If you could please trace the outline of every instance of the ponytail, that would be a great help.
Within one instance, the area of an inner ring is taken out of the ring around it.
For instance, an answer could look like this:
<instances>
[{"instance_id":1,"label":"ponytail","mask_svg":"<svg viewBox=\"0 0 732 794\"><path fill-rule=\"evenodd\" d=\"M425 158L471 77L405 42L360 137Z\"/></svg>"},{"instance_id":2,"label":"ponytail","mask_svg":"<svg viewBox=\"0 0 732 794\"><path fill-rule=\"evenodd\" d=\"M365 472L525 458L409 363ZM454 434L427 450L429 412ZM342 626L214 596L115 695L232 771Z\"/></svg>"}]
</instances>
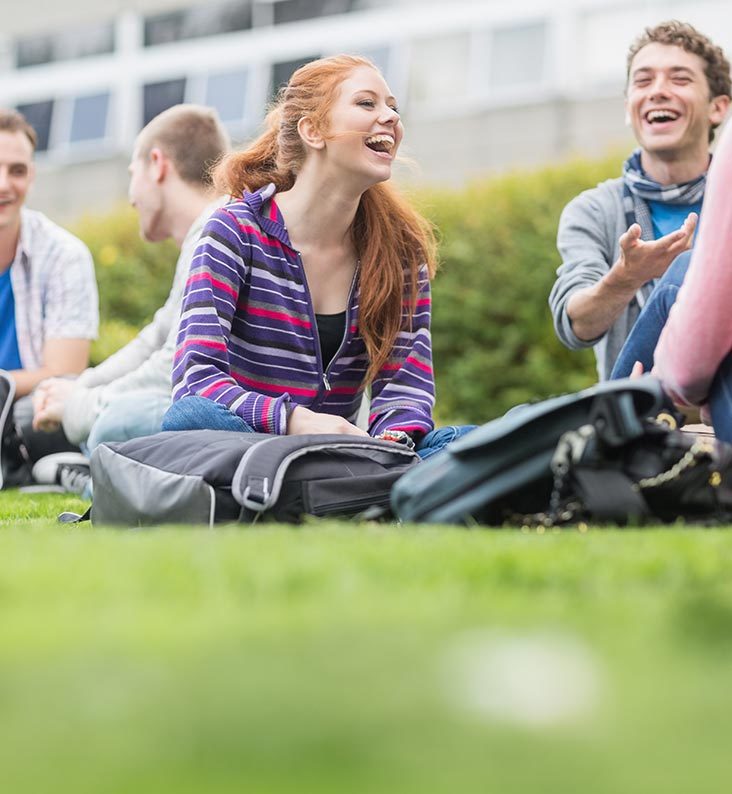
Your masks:
<instances>
[{"instance_id":1,"label":"ponytail","mask_svg":"<svg viewBox=\"0 0 732 794\"><path fill-rule=\"evenodd\" d=\"M242 195L245 190L254 191L270 183L274 183L278 192L288 190L294 182L295 174L290 170L283 171L279 163L280 140L283 114L282 104L278 103L268 113L265 120L265 131L251 144L244 150L231 153L220 161L213 171L214 186L222 193L237 197Z\"/></svg>"}]
</instances>

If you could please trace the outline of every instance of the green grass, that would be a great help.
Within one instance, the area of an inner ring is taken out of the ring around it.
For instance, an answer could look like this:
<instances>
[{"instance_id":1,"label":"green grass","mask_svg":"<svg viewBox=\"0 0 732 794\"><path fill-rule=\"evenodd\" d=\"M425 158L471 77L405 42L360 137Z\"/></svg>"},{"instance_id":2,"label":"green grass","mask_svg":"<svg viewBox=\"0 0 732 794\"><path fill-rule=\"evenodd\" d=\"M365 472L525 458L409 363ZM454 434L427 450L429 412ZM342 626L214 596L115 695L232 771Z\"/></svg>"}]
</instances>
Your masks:
<instances>
[{"instance_id":1,"label":"green grass","mask_svg":"<svg viewBox=\"0 0 732 794\"><path fill-rule=\"evenodd\" d=\"M400 792L717 792L729 789L728 763L732 701L732 534L723 529L603 530L532 533L314 523L298 530L281 527L123 531L55 525L52 518L63 509L78 509L82 503L63 497L32 497L0 492L0 775L6 792Z\"/></svg>"}]
</instances>

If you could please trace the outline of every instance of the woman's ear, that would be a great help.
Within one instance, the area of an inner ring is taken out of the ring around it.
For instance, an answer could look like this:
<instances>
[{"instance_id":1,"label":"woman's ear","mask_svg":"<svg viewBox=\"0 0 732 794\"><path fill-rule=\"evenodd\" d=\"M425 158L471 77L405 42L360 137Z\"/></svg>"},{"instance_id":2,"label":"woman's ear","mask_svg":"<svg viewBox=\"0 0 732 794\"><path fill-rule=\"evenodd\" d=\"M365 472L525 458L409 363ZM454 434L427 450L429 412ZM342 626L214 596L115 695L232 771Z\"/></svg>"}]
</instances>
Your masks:
<instances>
[{"instance_id":1,"label":"woman's ear","mask_svg":"<svg viewBox=\"0 0 732 794\"><path fill-rule=\"evenodd\" d=\"M318 150L322 150L325 146L325 139L319 130L309 117L303 116L299 121L297 126L298 132L304 144L308 147Z\"/></svg>"}]
</instances>

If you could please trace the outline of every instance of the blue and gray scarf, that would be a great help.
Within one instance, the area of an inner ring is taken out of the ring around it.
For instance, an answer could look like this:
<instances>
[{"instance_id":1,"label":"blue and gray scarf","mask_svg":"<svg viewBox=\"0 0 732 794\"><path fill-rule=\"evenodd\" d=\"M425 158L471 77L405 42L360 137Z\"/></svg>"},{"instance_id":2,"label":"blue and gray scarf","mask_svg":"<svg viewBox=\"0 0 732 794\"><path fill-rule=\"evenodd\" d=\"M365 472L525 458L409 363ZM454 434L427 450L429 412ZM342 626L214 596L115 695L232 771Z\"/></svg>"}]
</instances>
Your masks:
<instances>
[{"instance_id":1,"label":"blue and gray scarf","mask_svg":"<svg viewBox=\"0 0 732 794\"><path fill-rule=\"evenodd\" d=\"M689 205L702 200L706 184L706 172L690 182L680 184L662 185L650 179L643 170L641 164L641 149L636 149L626 161L623 168L623 204L626 220L626 228L637 222L641 227L641 239L646 240L653 240L654 236L650 209L647 201L658 201L670 204Z\"/></svg>"}]
</instances>

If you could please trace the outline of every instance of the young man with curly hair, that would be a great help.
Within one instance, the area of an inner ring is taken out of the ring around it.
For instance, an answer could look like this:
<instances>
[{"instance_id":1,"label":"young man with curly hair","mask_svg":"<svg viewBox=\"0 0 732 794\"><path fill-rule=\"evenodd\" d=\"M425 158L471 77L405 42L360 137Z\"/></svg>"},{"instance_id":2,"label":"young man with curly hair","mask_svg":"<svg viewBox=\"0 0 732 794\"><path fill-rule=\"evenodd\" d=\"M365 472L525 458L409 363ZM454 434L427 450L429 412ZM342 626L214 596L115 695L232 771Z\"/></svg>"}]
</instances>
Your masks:
<instances>
[{"instance_id":1,"label":"young man with curly hair","mask_svg":"<svg viewBox=\"0 0 732 794\"><path fill-rule=\"evenodd\" d=\"M600 380L609 377L619 353L656 284L678 255L690 248L702 203L710 159L709 146L730 105L730 65L721 49L688 23L670 21L646 29L630 48L627 61L626 114L639 146L626 161L622 177L611 179L579 195L563 210L558 231L558 247L563 261L549 299L557 335L571 349L594 347Z\"/></svg>"}]
</instances>

